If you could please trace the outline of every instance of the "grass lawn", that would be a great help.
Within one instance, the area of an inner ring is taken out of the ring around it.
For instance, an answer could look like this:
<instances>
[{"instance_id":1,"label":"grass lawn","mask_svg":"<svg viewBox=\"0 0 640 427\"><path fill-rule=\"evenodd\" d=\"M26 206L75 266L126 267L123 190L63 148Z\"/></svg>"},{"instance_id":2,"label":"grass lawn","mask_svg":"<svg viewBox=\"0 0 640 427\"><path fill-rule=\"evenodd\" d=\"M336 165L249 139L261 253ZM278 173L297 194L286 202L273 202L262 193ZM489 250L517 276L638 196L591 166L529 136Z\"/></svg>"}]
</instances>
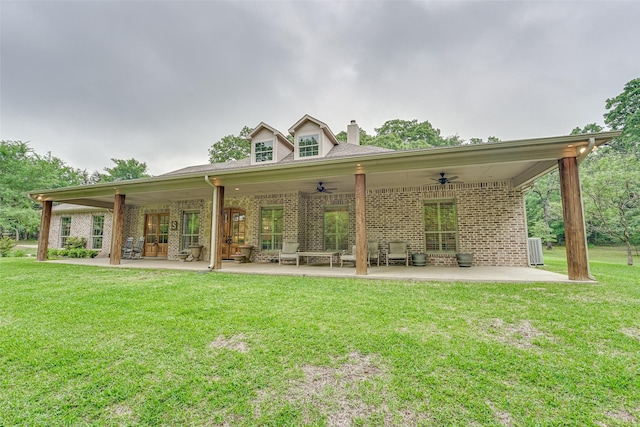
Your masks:
<instances>
[{"instance_id":1,"label":"grass lawn","mask_svg":"<svg viewBox=\"0 0 640 427\"><path fill-rule=\"evenodd\" d=\"M533 425L628 426L640 424L640 267L626 267L626 259L598 261L592 250L592 271L600 284L520 284L387 282L352 279L247 276L213 273L116 269L41 263L25 258L0 258L0 425L84 425L399 426L409 425L512 426ZM563 248L545 253L546 268L566 272Z\"/></svg>"}]
</instances>

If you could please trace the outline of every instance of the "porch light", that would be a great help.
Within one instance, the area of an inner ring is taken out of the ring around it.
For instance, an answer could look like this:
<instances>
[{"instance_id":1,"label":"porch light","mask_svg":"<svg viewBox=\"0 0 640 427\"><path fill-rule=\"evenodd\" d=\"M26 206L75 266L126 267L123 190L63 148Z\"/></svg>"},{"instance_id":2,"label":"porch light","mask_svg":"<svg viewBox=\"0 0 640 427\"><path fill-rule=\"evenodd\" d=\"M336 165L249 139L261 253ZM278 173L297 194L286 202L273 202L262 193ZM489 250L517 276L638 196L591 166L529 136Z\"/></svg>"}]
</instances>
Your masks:
<instances>
[{"instance_id":1,"label":"porch light","mask_svg":"<svg viewBox=\"0 0 640 427\"><path fill-rule=\"evenodd\" d=\"M586 151L586 147L581 147L579 151L580 151L581 154L585 152Z\"/></svg>"},{"instance_id":2,"label":"porch light","mask_svg":"<svg viewBox=\"0 0 640 427\"><path fill-rule=\"evenodd\" d=\"M241 189L239 187L235 187L236 192L237 191Z\"/></svg>"}]
</instances>

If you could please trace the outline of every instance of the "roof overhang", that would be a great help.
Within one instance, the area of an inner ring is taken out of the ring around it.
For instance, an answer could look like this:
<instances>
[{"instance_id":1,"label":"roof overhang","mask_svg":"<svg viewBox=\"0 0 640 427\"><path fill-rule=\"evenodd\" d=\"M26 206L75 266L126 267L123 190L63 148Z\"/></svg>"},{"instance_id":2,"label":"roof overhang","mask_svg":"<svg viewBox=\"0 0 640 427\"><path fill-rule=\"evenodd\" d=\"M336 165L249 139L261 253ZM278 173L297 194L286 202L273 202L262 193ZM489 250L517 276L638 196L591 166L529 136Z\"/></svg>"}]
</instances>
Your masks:
<instances>
[{"instance_id":1,"label":"roof overhang","mask_svg":"<svg viewBox=\"0 0 640 427\"><path fill-rule=\"evenodd\" d=\"M618 136L620 131L509 141L481 144L376 153L348 157L319 159L280 164L256 165L240 169L231 169L179 175L172 175L108 183L35 191L29 194L33 199L41 201L46 200L109 208L113 206L114 194L125 194L127 204L139 205L197 198L211 198L213 184L226 187L226 197L266 193L287 192L313 192L318 181L330 184L338 192L352 192L354 187L354 174L362 173L367 175L367 189L401 186L432 185L440 172L445 172L449 176L457 175L460 182L509 182L515 188L526 188L537 178L556 168L560 159L566 157L583 157L592 150Z\"/></svg>"}]
</instances>

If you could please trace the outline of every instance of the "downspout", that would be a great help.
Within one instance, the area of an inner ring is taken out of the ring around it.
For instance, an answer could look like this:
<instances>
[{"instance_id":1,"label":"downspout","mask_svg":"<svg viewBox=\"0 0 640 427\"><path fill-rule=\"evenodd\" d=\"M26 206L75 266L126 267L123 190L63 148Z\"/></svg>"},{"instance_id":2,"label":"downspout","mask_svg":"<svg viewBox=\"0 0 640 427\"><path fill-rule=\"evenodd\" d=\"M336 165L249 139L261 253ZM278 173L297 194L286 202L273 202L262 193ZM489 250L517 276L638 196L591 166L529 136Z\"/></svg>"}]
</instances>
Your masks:
<instances>
[{"instance_id":1,"label":"downspout","mask_svg":"<svg viewBox=\"0 0 640 427\"><path fill-rule=\"evenodd\" d=\"M213 188L213 198L212 213L211 226L210 259L209 270L212 270L215 264L215 258L217 251L217 221L218 217L217 213L218 195L218 187L211 183L208 175L205 175L205 182Z\"/></svg>"},{"instance_id":2,"label":"downspout","mask_svg":"<svg viewBox=\"0 0 640 427\"><path fill-rule=\"evenodd\" d=\"M589 138L589 140L588 145L584 151L579 151L577 158L577 160L578 166L586 156L591 152L592 152L595 146L595 138L591 137L593 138Z\"/></svg>"}]
</instances>

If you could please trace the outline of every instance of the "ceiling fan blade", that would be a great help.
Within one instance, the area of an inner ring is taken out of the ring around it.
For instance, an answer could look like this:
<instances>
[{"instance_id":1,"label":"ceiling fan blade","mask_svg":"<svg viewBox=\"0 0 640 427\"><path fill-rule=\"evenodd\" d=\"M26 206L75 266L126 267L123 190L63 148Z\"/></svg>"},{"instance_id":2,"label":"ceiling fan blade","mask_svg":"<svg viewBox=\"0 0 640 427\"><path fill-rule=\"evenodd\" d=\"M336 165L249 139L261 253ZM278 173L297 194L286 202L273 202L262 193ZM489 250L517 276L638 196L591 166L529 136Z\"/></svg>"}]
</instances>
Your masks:
<instances>
[{"instance_id":1,"label":"ceiling fan blade","mask_svg":"<svg viewBox=\"0 0 640 427\"><path fill-rule=\"evenodd\" d=\"M448 177L449 181L452 181L458 178L458 176L451 176L453 177Z\"/></svg>"}]
</instances>

